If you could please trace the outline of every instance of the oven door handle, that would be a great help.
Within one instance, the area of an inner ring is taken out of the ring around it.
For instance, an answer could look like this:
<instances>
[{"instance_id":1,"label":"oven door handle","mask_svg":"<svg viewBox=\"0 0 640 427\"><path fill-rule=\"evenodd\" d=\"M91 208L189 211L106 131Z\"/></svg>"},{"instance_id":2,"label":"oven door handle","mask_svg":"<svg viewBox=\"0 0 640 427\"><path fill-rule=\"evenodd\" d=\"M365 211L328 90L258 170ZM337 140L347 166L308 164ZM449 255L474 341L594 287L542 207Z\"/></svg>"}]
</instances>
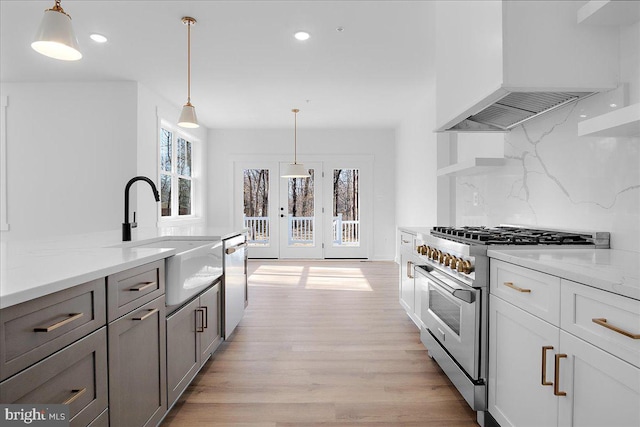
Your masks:
<instances>
[{"instance_id":1,"label":"oven door handle","mask_svg":"<svg viewBox=\"0 0 640 427\"><path fill-rule=\"evenodd\" d=\"M475 295L472 291L466 290L461 290L457 289L452 292L453 296L468 303L473 303L475 300Z\"/></svg>"},{"instance_id":2,"label":"oven door handle","mask_svg":"<svg viewBox=\"0 0 640 427\"><path fill-rule=\"evenodd\" d=\"M475 302L475 292L471 290L463 289L457 289L450 286L438 279L432 276L427 270L423 268L419 268L417 271L432 281L434 285L441 289L445 291L454 297L463 301L470 304Z\"/></svg>"}]
</instances>

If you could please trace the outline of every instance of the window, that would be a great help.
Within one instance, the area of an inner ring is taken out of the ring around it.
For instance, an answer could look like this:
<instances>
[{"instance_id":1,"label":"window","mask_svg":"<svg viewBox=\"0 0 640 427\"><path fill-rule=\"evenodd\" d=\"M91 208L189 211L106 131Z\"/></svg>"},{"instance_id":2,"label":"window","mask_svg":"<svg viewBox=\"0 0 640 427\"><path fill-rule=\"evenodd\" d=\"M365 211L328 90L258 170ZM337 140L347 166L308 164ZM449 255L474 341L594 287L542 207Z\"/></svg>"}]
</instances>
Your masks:
<instances>
[{"instance_id":1,"label":"window","mask_svg":"<svg viewBox=\"0 0 640 427\"><path fill-rule=\"evenodd\" d=\"M163 125L160 130L160 177L161 211L161 218L178 218L191 216L193 212L193 196L194 192L192 162L193 144L187 137Z\"/></svg>"}]
</instances>

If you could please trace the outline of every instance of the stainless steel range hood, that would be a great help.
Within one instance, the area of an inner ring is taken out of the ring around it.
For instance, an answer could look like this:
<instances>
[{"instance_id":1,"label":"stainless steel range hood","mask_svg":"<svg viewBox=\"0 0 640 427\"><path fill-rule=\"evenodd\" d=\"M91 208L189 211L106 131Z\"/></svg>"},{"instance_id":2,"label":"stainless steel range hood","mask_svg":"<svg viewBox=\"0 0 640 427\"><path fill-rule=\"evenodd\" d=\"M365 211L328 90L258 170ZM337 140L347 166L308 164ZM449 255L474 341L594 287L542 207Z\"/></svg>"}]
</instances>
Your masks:
<instances>
[{"instance_id":1,"label":"stainless steel range hood","mask_svg":"<svg viewBox=\"0 0 640 427\"><path fill-rule=\"evenodd\" d=\"M499 93L499 99L493 102L489 99L483 100L489 104L478 105L474 108L476 112L461 121L448 124L439 131L462 132L507 132L521 123L596 93L590 92L515 92L502 89Z\"/></svg>"}]
</instances>

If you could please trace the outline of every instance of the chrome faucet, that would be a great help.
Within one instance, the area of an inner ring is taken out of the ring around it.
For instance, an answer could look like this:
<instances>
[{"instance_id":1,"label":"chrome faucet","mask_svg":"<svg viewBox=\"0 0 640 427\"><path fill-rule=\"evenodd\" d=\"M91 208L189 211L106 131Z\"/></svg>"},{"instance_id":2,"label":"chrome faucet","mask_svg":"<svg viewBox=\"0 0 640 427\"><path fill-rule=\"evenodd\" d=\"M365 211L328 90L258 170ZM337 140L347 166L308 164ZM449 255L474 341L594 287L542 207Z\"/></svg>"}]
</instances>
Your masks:
<instances>
[{"instance_id":1,"label":"chrome faucet","mask_svg":"<svg viewBox=\"0 0 640 427\"><path fill-rule=\"evenodd\" d=\"M122 225L122 241L131 241L131 229L136 227L138 225L135 221L135 212L134 215L134 222L129 224L129 192L131 185L135 182L140 180L145 181L151 186L156 202L160 202L160 196L156 187L153 181L147 177L141 176L137 176L128 181L125 187L124 212L124 221L125 221Z\"/></svg>"}]
</instances>

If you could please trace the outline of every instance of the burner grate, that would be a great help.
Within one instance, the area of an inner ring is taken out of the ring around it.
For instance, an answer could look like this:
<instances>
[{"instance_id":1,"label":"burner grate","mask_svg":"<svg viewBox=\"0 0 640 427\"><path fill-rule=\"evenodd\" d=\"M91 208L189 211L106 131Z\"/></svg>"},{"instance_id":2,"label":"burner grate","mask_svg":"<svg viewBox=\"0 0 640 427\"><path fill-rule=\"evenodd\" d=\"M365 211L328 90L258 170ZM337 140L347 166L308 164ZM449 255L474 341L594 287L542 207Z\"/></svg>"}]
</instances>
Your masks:
<instances>
[{"instance_id":1,"label":"burner grate","mask_svg":"<svg viewBox=\"0 0 640 427\"><path fill-rule=\"evenodd\" d=\"M487 245L588 245L593 244L592 236L573 232L544 230L521 227L507 226L499 226L491 228L482 226L480 227L449 227L437 226L432 228L432 234L455 241Z\"/></svg>"}]
</instances>

